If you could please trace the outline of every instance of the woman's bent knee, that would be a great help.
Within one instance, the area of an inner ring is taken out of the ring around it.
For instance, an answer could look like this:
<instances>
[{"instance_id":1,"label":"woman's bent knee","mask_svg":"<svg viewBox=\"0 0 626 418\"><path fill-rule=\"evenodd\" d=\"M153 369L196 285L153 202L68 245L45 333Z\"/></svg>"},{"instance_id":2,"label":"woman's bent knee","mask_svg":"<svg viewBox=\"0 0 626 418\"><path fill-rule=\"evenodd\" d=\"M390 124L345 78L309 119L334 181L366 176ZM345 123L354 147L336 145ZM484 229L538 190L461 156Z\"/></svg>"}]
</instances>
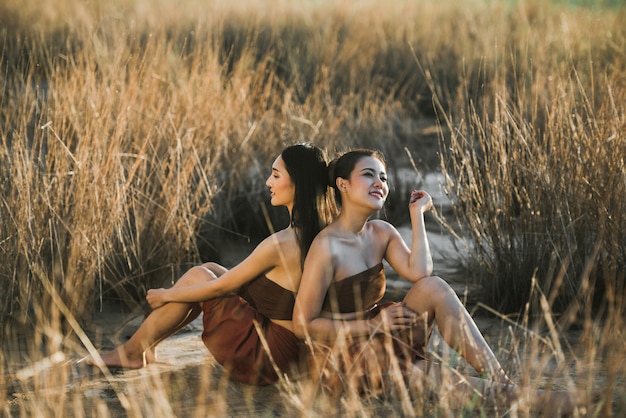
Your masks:
<instances>
[{"instance_id":1,"label":"woman's bent knee","mask_svg":"<svg viewBox=\"0 0 626 418\"><path fill-rule=\"evenodd\" d=\"M203 265L199 265L191 268L178 280L174 286L189 286L205 282L216 279L218 277L212 270L208 268Z\"/></svg>"},{"instance_id":2,"label":"woman's bent knee","mask_svg":"<svg viewBox=\"0 0 626 418\"><path fill-rule=\"evenodd\" d=\"M426 294L431 294L446 293L453 290L449 284L444 280L438 276L429 276L421 279L413 285L409 292L415 291L423 295Z\"/></svg>"},{"instance_id":3,"label":"woman's bent knee","mask_svg":"<svg viewBox=\"0 0 626 418\"><path fill-rule=\"evenodd\" d=\"M407 293L404 299L404 303L409 307L419 312L427 311L431 311L438 301L449 296L451 291L454 295L454 291L449 284L438 276L429 276L421 279L412 286Z\"/></svg>"},{"instance_id":4,"label":"woman's bent knee","mask_svg":"<svg viewBox=\"0 0 626 418\"><path fill-rule=\"evenodd\" d=\"M208 270L212 273L217 277L219 277L224 274L229 270L227 269L221 265L214 262L208 262L203 264L202 263L202 267Z\"/></svg>"}]
</instances>

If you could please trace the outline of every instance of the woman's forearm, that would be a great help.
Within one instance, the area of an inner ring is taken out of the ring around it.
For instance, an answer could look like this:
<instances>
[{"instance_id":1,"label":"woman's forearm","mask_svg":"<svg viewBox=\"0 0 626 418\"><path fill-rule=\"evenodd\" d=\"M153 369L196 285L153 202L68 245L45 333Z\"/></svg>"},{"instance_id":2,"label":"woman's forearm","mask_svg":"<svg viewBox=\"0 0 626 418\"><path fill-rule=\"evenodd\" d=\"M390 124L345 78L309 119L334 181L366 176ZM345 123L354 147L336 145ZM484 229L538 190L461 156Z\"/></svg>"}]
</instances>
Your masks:
<instances>
[{"instance_id":1,"label":"woman's forearm","mask_svg":"<svg viewBox=\"0 0 626 418\"><path fill-rule=\"evenodd\" d=\"M187 303L202 302L217 297L221 295L216 282L214 281L206 282L188 286L175 287L167 289L166 288L163 297L164 301L178 303Z\"/></svg>"},{"instance_id":2,"label":"woman's forearm","mask_svg":"<svg viewBox=\"0 0 626 418\"><path fill-rule=\"evenodd\" d=\"M338 337L342 333L350 335L355 337L360 336L368 336L377 330L370 320L358 319L349 320L341 319L318 318L309 323L307 330L308 336L314 339L319 339L328 341L332 341Z\"/></svg>"},{"instance_id":3,"label":"woman's forearm","mask_svg":"<svg viewBox=\"0 0 626 418\"><path fill-rule=\"evenodd\" d=\"M411 270L416 272L418 276L425 277L431 275L433 270L433 263L428 241L423 214L420 213L412 216L412 243L410 259L410 264Z\"/></svg>"}]
</instances>

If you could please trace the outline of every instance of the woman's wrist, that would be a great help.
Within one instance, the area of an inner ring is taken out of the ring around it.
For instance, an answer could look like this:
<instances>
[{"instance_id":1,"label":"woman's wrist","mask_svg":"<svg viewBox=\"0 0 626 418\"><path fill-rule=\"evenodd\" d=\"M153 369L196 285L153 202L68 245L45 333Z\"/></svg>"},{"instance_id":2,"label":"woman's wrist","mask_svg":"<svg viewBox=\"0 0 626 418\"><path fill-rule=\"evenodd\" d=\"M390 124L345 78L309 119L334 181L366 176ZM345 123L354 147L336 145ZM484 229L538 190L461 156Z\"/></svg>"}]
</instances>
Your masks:
<instances>
[{"instance_id":1,"label":"woman's wrist","mask_svg":"<svg viewBox=\"0 0 626 418\"><path fill-rule=\"evenodd\" d=\"M162 298L164 303L169 303L174 302L171 298L172 289L164 289L164 291L162 293Z\"/></svg>"}]
</instances>

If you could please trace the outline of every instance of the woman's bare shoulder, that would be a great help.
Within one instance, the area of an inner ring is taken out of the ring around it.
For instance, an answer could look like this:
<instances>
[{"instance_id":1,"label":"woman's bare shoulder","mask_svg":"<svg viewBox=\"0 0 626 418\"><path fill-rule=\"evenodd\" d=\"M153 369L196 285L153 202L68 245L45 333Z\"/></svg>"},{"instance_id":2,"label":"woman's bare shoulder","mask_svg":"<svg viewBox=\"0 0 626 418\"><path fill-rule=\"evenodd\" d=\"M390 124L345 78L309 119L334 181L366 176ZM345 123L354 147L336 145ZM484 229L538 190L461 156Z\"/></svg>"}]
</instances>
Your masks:
<instances>
[{"instance_id":1,"label":"woman's bare shoulder","mask_svg":"<svg viewBox=\"0 0 626 418\"><path fill-rule=\"evenodd\" d=\"M297 245L297 242L295 234L290 228L287 228L276 232L267 237L260 242L255 249L254 252L258 253L262 253L267 256L274 254L278 251L283 251L282 248L290 246Z\"/></svg>"},{"instance_id":2,"label":"woman's bare shoulder","mask_svg":"<svg viewBox=\"0 0 626 418\"><path fill-rule=\"evenodd\" d=\"M395 231L396 229L392 224L384 220L378 219L374 219L369 221L368 221L366 225L372 230L376 232L388 232Z\"/></svg>"},{"instance_id":3,"label":"woman's bare shoulder","mask_svg":"<svg viewBox=\"0 0 626 418\"><path fill-rule=\"evenodd\" d=\"M276 232L269 237L268 238L270 241L277 242L282 244L285 243L289 244L295 242L297 238L295 232L292 228L286 228Z\"/></svg>"},{"instance_id":4,"label":"woman's bare shoulder","mask_svg":"<svg viewBox=\"0 0 626 418\"><path fill-rule=\"evenodd\" d=\"M336 238L334 230L332 228L326 227L319 232L313 240L310 248L309 253L313 253L317 256L327 256L331 247L333 247L333 243Z\"/></svg>"},{"instance_id":5,"label":"woman's bare shoulder","mask_svg":"<svg viewBox=\"0 0 626 418\"><path fill-rule=\"evenodd\" d=\"M294 231L287 227L287 229L276 232L266 238L260 242L249 256L245 259L243 263L251 262L253 265L264 266L264 271L274 268L287 262L287 264L299 262L299 248Z\"/></svg>"}]
</instances>

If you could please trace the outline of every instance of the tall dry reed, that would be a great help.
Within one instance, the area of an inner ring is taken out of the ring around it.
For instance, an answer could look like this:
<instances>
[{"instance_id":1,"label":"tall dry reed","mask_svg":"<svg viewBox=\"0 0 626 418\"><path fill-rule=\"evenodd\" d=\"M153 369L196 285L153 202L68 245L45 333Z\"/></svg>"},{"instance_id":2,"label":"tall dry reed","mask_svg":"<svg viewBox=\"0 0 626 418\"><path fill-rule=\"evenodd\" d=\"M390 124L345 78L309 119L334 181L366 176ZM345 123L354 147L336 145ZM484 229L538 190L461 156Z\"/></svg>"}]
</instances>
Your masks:
<instances>
[{"instance_id":1,"label":"tall dry reed","mask_svg":"<svg viewBox=\"0 0 626 418\"><path fill-rule=\"evenodd\" d=\"M83 328L101 300L113 294L131 306L142 299L146 288L177 278L180 264L204 260L224 229L248 236L266 227L260 204L268 165L285 144L307 140L335 151L355 145L378 147L393 158L408 148L417 160L427 159L415 123L424 116L438 115L443 126L441 155L466 233L471 239L490 306L515 310L531 304L540 321L513 324L520 333L503 334L501 350L512 355L508 368L531 385L571 385L579 380L607 388L603 412L624 411L623 370L624 247L619 235L624 229L624 25L624 10L562 8L558 3L534 1L508 2L282 2L218 2L145 0L100 2L23 0L0 3L0 179L0 309L3 347L18 345L19 368L41 359L45 372L19 379L7 349L0 352L0 408L5 415L174 415L183 405L182 390L193 394L198 415L220 414L227 410L228 384L205 380L191 386L174 377L151 375L122 383L108 379L109 399L90 396L90 380L65 361L91 343ZM297 382L282 382L278 389L287 411L300 415L375 415L382 410L435 416L484 411L475 399L457 406L445 396L452 386L443 384L432 403L413 386L386 399L364 399L355 387L338 404L327 401L306 410L308 390ZM563 345L561 332L577 318L582 346ZM595 298L603 317L587 309ZM17 338L25 328L29 339ZM392 159L392 166L409 163Z\"/></svg>"},{"instance_id":2,"label":"tall dry reed","mask_svg":"<svg viewBox=\"0 0 626 418\"><path fill-rule=\"evenodd\" d=\"M4 32L2 126L4 184L3 188L3 250L8 263L3 263L2 279L9 284L2 307L3 315L21 322L32 317L33 306L43 306L43 312L59 308L40 300L55 289L72 312L81 317L104 292L112 292L130 302L142 297L146 288L177 275L179 263L198 260L198 235L202 244L224 228L246 233L264 223L259 204L267 165L284 144L311 140L334 151L358 142L392 151L402 130L403 106L390 89L399 68L381 65L380 53L397 55L407 37L405 32L362 38L367 29L378 26L383 34L390 22L340 5L325 12L311 5L303 10L288 8L277 15L256 2L249 5L257 12L192 3L180 8L157 2L98 4L94 9L72 1L43 6L28 2L20 5L4 4L3 14L13 30ZM389 39L394 43L388 48L359 49L363 41L385 46Z\"/></svg>"},{"instance_id":3,"label":"tall dry reed","mask_svg":"<svg viewBox=\"0 0 626 418\"><path fill-rule=\"evenodd\" d=\"M536 4L520 15L530 21L526 32L517 32L501 45L494 41L492 53L468 62L460 77L461 88L442 119L450 133L442 159L442 170L447 174L459 217L472 242L478 277L495 307L509 312L521 310L531 294L531 279L537 277L542 289L561 312L573 302L578 305L591 292L595 292L592 302L604 303L606 290L624 297L624 270L626 263L626 249L620 237L626 225L624 194L626 190L626 87L623 76L626 65L623 14L600 20L597 15L577 14L555 17ZM511 21L511 16L504 14L495 20ZM587 32L574 30L575 25L585 25ZM433 77L433 90L439 89ZM480 84L480 95L473 87Z\"/></svg>"}]
</instances>

